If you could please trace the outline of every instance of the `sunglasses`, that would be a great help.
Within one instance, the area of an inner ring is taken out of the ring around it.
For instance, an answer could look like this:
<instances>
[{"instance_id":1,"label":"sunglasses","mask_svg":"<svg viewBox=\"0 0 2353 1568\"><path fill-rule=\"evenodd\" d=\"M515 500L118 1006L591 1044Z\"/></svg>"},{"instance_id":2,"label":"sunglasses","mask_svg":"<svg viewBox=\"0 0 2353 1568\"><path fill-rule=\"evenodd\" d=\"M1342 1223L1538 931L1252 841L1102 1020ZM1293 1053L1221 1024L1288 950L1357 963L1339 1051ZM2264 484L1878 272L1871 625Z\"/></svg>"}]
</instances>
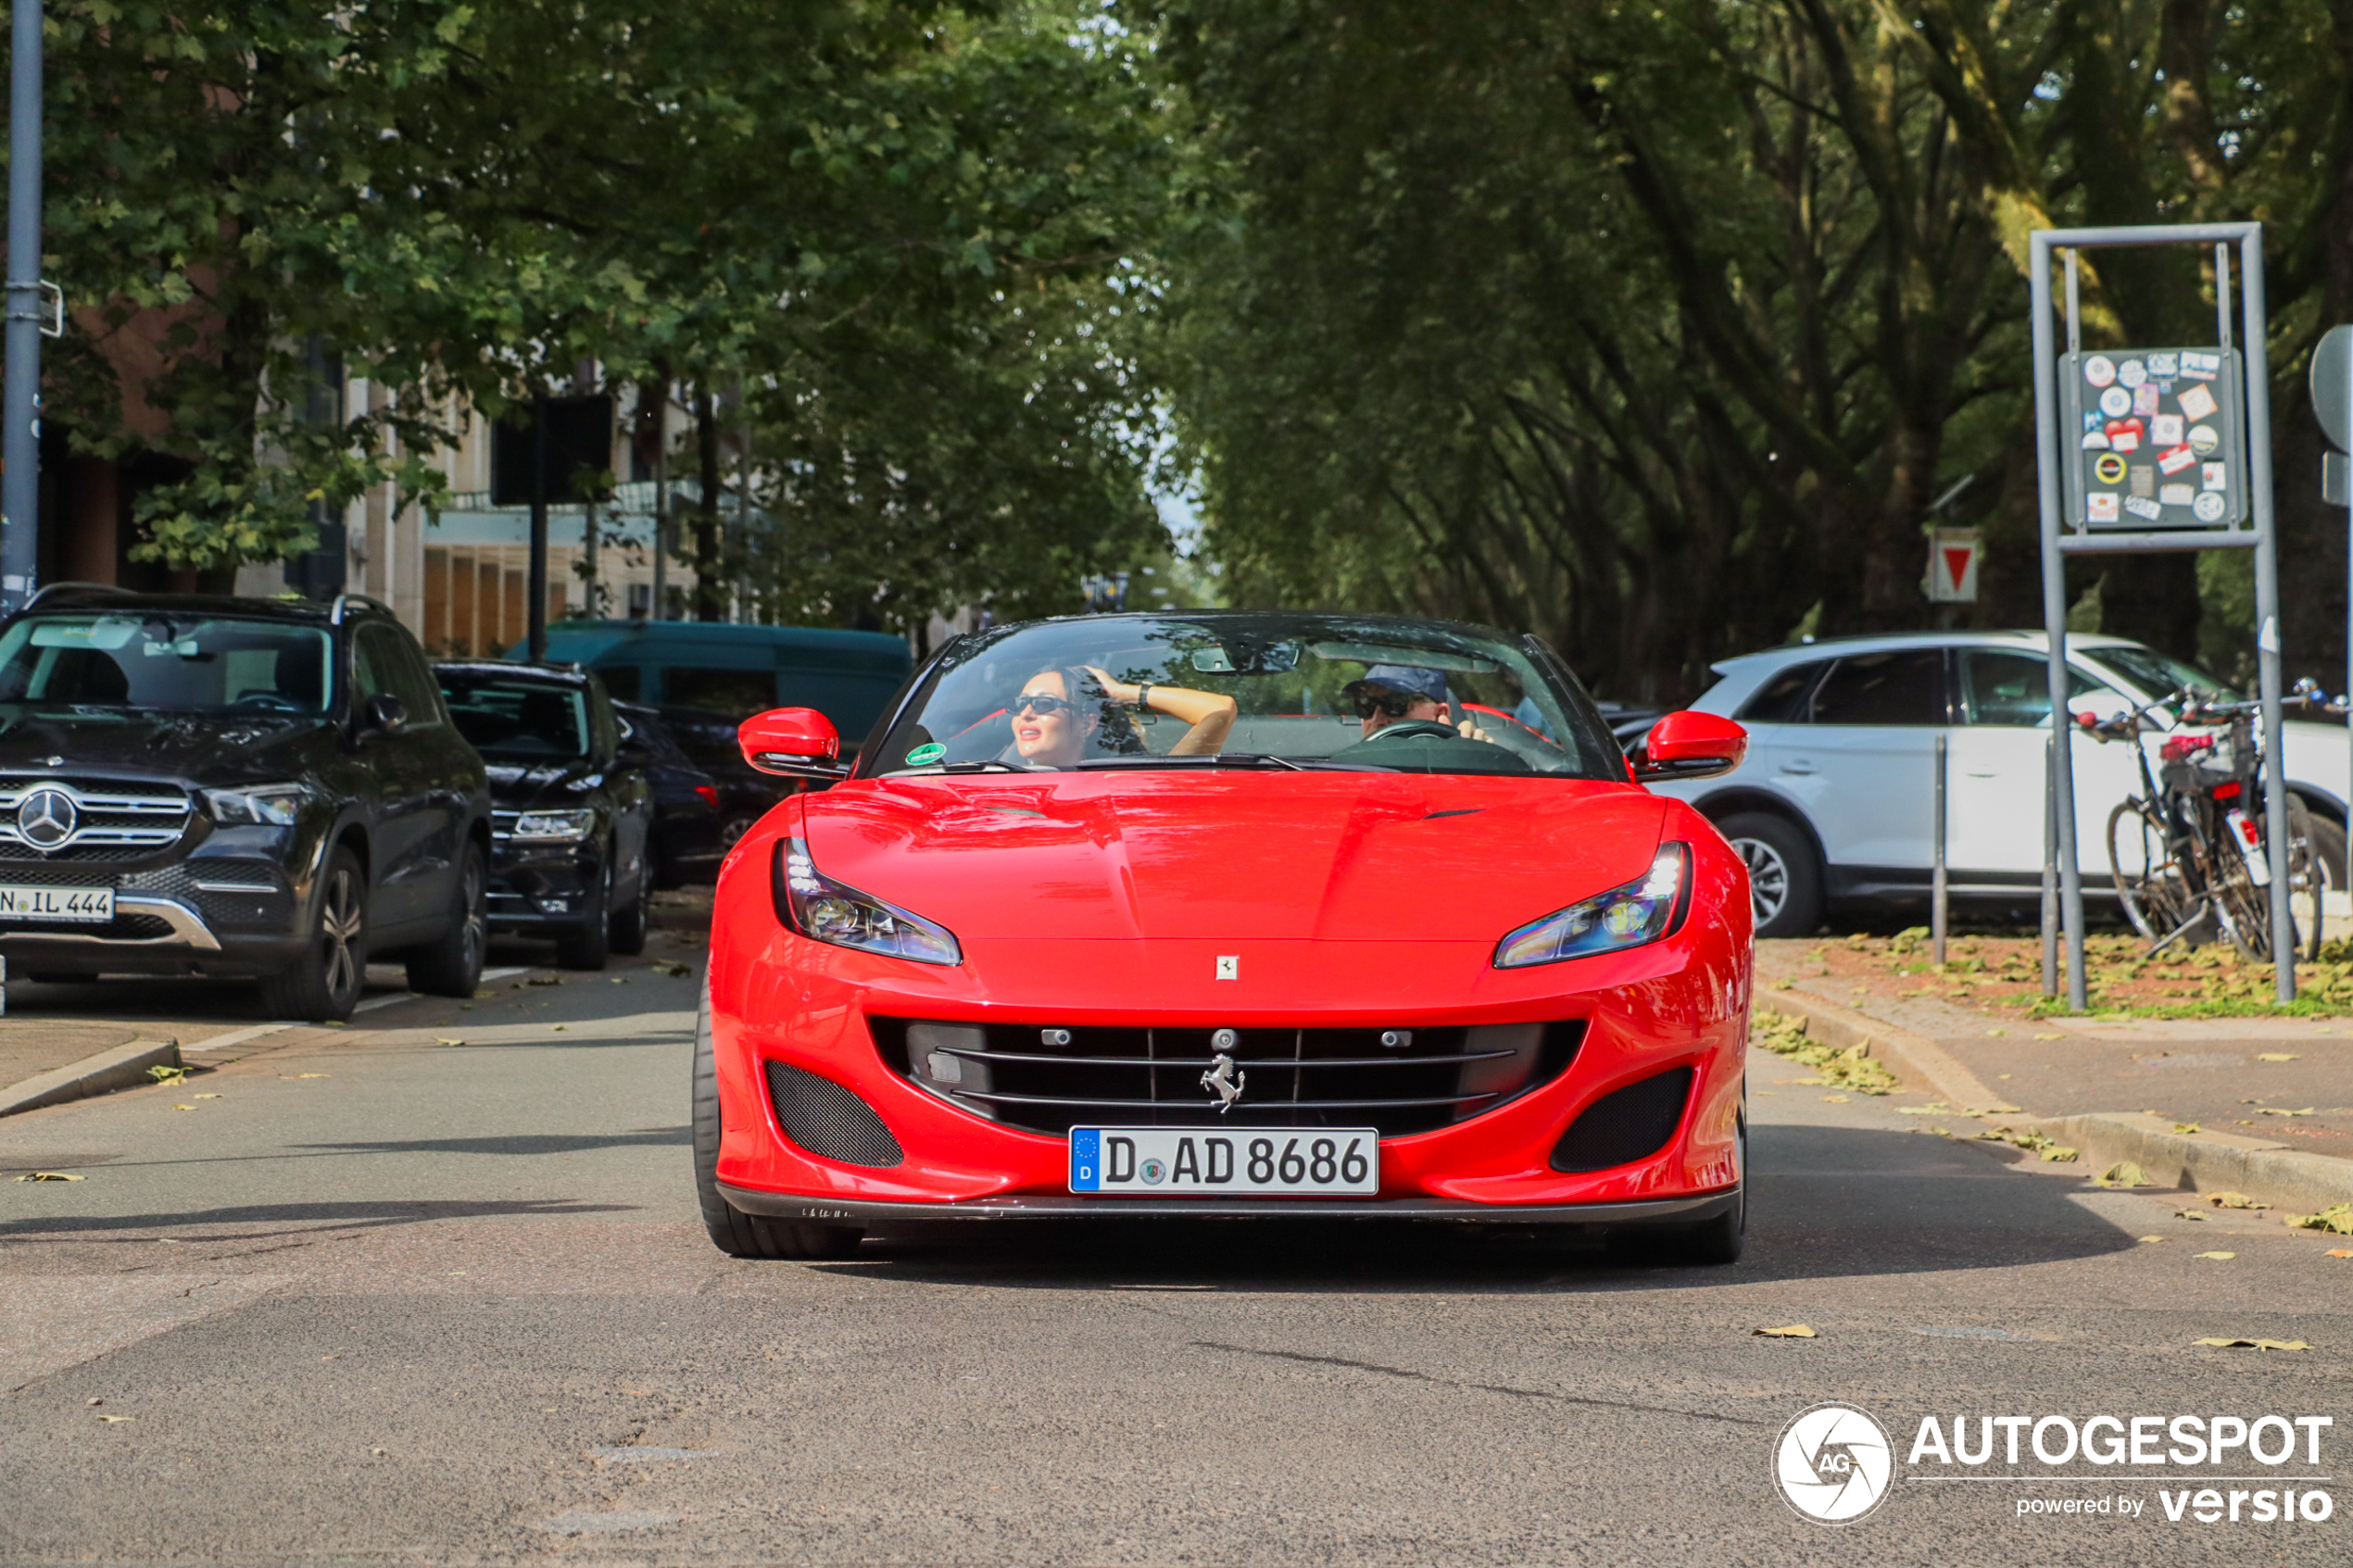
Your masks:
<instances>
[{"instance_id":1,"label":"sunglasses","mask_svg":"<svg viewBox=\"0 0 2353 1568\"><path fill-rule=\"evenodd\" d=\"M1030 712L1042 717L1063 712L1077 712L1077 705L1053 694L1039 692L1025 692L1018 699L1015 711L1020 712Z\"/></svg>"},{"instance_id":2,"label":"sunglasses","mask_svg":"<svg viewBox=\"0 0 2353 1568\"><path fill-rule=\"evenodd\" d=\"M1379 713L1393 719L1403 717L1418 698L1400 694L1361 692L1355 695L1355 712L1360 719L1369 719Z\"/></svg>"}]
</instances>

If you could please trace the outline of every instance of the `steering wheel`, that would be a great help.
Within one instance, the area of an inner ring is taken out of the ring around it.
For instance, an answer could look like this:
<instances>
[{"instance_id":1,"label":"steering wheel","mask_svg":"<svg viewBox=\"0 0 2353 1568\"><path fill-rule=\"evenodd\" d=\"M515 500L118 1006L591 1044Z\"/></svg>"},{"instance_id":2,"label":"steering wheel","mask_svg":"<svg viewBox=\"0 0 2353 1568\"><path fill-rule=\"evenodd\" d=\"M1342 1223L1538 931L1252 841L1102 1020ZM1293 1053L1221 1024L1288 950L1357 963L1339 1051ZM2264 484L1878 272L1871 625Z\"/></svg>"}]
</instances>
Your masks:
<instances>
[{"instance_id":1,"label":"steering wheel","mask_svg":"<svg viewBox=\"0 0 2353 1568\"><path fill-rule=\"evenodd\" d=\"M1457 739L1465 738L1450 724L1440 721L1417 720L1402 721L1383 728L1365 739L1366 743L1396 739L1427 738Z\"/></svg>"},{"instance_id":2,"label":"steering wheel","mask_svg":"<svg viewBox=\"0 0 2353 1568\"><path fill-rule=\"evenodd\" d=\"M279 693L256 691L245 694L231 704L232 710L244 710L283 712L299 710L300 703Z\"/></svg>"}]
</instances>

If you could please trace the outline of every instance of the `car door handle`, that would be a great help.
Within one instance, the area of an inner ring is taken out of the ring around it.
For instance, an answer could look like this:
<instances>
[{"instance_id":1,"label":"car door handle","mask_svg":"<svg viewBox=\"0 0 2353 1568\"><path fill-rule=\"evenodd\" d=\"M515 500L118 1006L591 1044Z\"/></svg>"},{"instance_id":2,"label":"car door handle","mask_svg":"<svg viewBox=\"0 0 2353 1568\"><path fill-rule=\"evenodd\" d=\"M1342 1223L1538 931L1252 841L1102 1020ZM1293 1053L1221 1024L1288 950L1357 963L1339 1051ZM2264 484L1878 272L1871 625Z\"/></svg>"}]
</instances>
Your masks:
<instances>
[{"instance_id":1,"label":"car door handle","mask_svg":"<svg viewBox=\"0 0 2353 1568\"><path fill-rule=\"evenodd\" d=\"M1798 759L1785 761L1780 764L1779 771L1783 773L1800 775L1811 775L1817 772L1817 767L1811 760Z\"/></svg>"}]
</instances>

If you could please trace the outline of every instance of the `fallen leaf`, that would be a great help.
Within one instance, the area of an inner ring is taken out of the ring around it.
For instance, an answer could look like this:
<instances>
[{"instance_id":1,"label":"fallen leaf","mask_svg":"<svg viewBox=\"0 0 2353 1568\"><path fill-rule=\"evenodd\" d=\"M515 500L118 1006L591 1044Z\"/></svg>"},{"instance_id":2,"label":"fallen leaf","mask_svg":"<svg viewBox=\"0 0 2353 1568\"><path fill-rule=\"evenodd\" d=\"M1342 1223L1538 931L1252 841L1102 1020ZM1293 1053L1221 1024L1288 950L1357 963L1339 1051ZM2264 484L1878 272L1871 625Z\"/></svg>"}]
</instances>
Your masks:
<instances>
[{"instance_id":1,"label":"fallen leaf","mask_svg":"<svg viewBox=\"0 0 2353 1568\"><path fill-rule=\"evenodd\" d=\"M2172 1129L2174 1133L2181 1135L2196 1135L2201 1131L2199 1124L2193 1123L2175 1123Z\"/></svg>"},{"instance_id":2,"label":"fallen leaf","mask_svg":"<svg viewBox=\"0 0 2353 1568\"><path fill-rule=\"evenodd\" d=\"M1833 1094L1819 1097L1823 1101L1832 1103L1849 1103L1849 1096Z\"/></svg>"},{"instance_id":3,"label":"fallen leaf","mask_svg":"<svg viewBox=\"0 0 2353 1568\"><path fill-rule=\"evenodd\" d=\"M2007 1029L1994 1028L1987 1030L1987 1037L2006 1037L2008 1034Z\"/></svg>"},{"instance_id":4,"label":"fallen leaf","mask_svg":"<svg viewBox=\"0 0 2353 1568\"><path fill-rule=\"evenodd\" d=\"M2250 1348L2264 1351L2276 1350L2299 1351L2312 1348L2308 1343L2300 1340L2285 1341L2265 1338L2229 1338L2216 1336L2201 1338L2194 1342L2197 1345L2220 1348ZM2220 1254L2226 1258L2230 1254Z\"/></svg>"},{"instance_id":5,"label":"fallen leaf","mask_svg":"<svg viewBox=\"0 0 2353 1568\"><path fill-rule=\"evenodd\" d=\"M2032 1037L2038 1041L2057 1041L2065 1037L2061 1033L2037 1033ZM2005 1078L2009 1074L2003 1074Z\"/></svg>"},{"instance_id":6,"label":"fallen leaf","mask_svg":"<svg viewBox=\"0 0 2353 1568\"><path fill-rule=\"evenodd\" d=\"M626 976L615 976L610 978L609 983L614 985L624 985L629 983Z\"/></svg>"},{"instance_id":7,"label":"fallen leaf","mask_svg":"<svg viewBox=\"0 0 2353 1568\"><path fill-rule=\"evenodd\" d=\"M551 1024L551 1032L568 1032L568 1025L561 1023Z\"/></svg>"},{"instance_id":8,"label":"fallen leaf","mask_svg":"<svg viewBox=\"0 0 2353 1568\"><path fill-rule=\"evenodd\" d=\"M2047 1162L2074 1162L2079 1157L2079 1151L2072 1147L2053 1145L2041 1150L2041 1159Z\"/></svg>"},{"instance_id":9,"label":"fallen leaf","mask_svg":"<svg viewBox=\"0 0 2353 1568\"><path fill-rule=\"evenodd\" d=\"M1816 1330L1803 1323L1780 1327L1758 1328L1752 1331L1752 1336L1760 1336L1792 1338L1811 1338L1818 1336Z\"/></svg>"},{"instance_id":10,"label":"fallen leaf","mask_svg":"<svg viewBox=\"0 0 2353 1568\"><path fill-rule=\"evenodd\" d=\"M131 1422L136 1419L129 1416L107 1413L101 1413L95 1418L104 1423L113 1424Z\"/></svg>"},{"instance_id":11,"label":"fallen leaf","mask_svg":"<svg viewBox=\"0 0 2353 1568\"><path fill-rule=\"evenodd\" d=\"M15 1177L18 1182L78 1182L87 1179L82 1175L66 1173L44 1171L36 1171Z\"/></svg>"},{"instance_id":12,"label":"fallen leaf","mask_svg":"<svg viewBox=\"0 0 2353 1568\"><path fill-rule=\"evenodd\" d=\"M557 986L564 983L560 975L532 975L527 977L524 983L527 986L539 987Z\"/></svg>"},{"instance_id":13,"label":"fallen leaf","mask_svg":"<svg viewBox=\"0 0 2353 1568\"><path fill-rule=\"evenodd\" d=\"M2235 1253L2232 1251L2221 1251L2218 1250L2194 1254L2194 1258L2202 1260L2223 1261L2230 1261L2235 1258Z\"/></svg>"},{"instance_id":14,"label":"fallen leaf","mask_svg":"<svg viewBox=\"0 0 2353 1568\"><path fill-rule=\"evenodd\" d=\"M193 1104L176 1103L171 1106L171 1110L182 1111L195 1111L197 1108Z\"/></svg>"},{"instance_id":15,"label":"fallen leaf","mask_svg":"<svg viewBox=\"0 0 2353 1568\"><path fill-rule=\"evenodd\" d=\"M2105 1187L2136 1187L2152 1185L2145 1171L2135 1162L2124 1161L2113 1165L2094 1180L2094 1185Z\"/></svg>"},{"instance_id":16,"label":"fallen leaf","mask_svg":"<svg viewBox=\"0 0 2353 1568\"><path fill-rule=\"evenodd\" d=\"M435 1043L440 1046L447 1047L462 1047L468 1042L462 1037L435 1036Z\"/></svg>"},{"instance_id":17,"label":"fallen leaf","mask_svg":"<svg viewBox=\"0 0 2353 1568\"><path fill-rule=\"evenodd\" d=\"M690 976L693 972L692 966L683 963L665 960L656 960L649 966L659 972L672 977L680 978Z\"/></svg>"},{"instance_id":18,"label":"fallen leaf","mask_svg":"<svg viewBox=\"0 0 2353 1568\"><path fill-rule=\"evenodd\" d=\"M187 1076L189 1070L186 1066L157 1064L149 1067L146 1073L158 1085L177 1085Z\"/></svg>"},{"instance_id":19,"label":"fallen leaf","mask_svg":"<svg viewBox=\"0 0 2353 1568\"><path fill-rule=\"evenodd\" d=\"M2331 1248L2322 1255L2333 1258L2353 1258L2353 1248Z\"/></svg>"},{"instance_id":20,"label":"fallen leaf","mask_svg":"<svg viewBox=\"0 0 2353 1568\"><path fill-rule=\"evenodd\" d=\"M2315 1112L2315 1108L2309 1107L2298 1110L2261 1107L2257 1110L2256 1115L2271 1115L2286 1117L2304 1116L2312 1116Z\"/></svg>"},{"instance_id":21,"label":"fallen leaf","mask_svg":"<svg viewBox=\"0 0 2353 1568\"><path fill-rule=\"evenodd\" d=\"M492 998L496 994L494 989L485 988L477 990L474 994L474 1000Z\"/></svg>"},{"instance_id":22,"label":"fallen leaf","mask_svg":"<svg viewBox=\"0 0 2353 1568\"><path fill-rule=\"evenodd\" d=\"M2291 1053L2269 1052L2257 1054L2256 1060L2259 1061L2271 1062L2284 1062L2300 1060L2298 1055Z\"/></svg>"},{"instance_id":23,"label":"fallen leaf","mask_svg":"<svg viewBox=\"0 0 2353 1568\"><path fill-rule=\"evenodd\" d=\"M196 1094L193 1098L199 1100L215 1099L225 1098L221 1093L202 1093Z\"/></svg>"},{"instance_id":24,"label":"fallen leaf","mask_svg":"<svg viewBox=\"0 0 2353 1568\"><path fill-rule=\"evenodd\" d=\"M2180 1220L2194 1222L2205 1222L2208 1217L2204 1212L2193 1210L2177 1210L2174 1217Z\"/></svg>"},{"instance_id":25,"label":"fallen leaf","mask_svg":"<svg viewBox=\"0 0 2353 1568\"><path fill-rule=\"evenodd\" d=\"M2145 1236L2139 1238L2140 1243L2148 1244L2163 1243L2167 1238L2161 1236Z\"/></svg>"},{"instance_id":26,"label":"fallen leaf","mask_svg":"<svg viewBox=\"0 0 2353 1568\"><path fill-rule=\"evenodd\" d=\"M2267 1210L2271 1205L2254 1199L2243 1193L2224 1189L2208 1195L2208 1201L2211 1206L2223 1209L2259 1210Z\"/></svg>"},{"instance_id":27,"label":"fallen leaf","mask_svg":"<svg viewBox=\"0 0 2353 1568\"><path fill-rule=\"evenodd\" d=\"M1943 1102L1933 1102L1920 1106L1905 1106L1894 1108L1902 1114L1928 1115L1952 1113L1951 1108Z\"/></svg>"},{"instance_id":28,"label":"fallen leaf","mask_svg":"<svg viewBox=\"0 0 2353 1568\"><path fill-rule=\"evenodd\" d=\"M297 1079L303 1080L326 1078L332 1075L322 1073L305 1073L293 1075Z\"/></svg>"},{"instance_id":29,"label":"fallen leaf","mask_svg":"<svg viewBox=\"0 0 2353 1568\"><path fill-rule=\"evenodd\" d=\"M2353 1204L2338 1202L2312 1214L2283 1216L2283 1223L2291 1228L2303 1228L2342 1235L2353 1235Z\"/></svg>"}]
</instances>

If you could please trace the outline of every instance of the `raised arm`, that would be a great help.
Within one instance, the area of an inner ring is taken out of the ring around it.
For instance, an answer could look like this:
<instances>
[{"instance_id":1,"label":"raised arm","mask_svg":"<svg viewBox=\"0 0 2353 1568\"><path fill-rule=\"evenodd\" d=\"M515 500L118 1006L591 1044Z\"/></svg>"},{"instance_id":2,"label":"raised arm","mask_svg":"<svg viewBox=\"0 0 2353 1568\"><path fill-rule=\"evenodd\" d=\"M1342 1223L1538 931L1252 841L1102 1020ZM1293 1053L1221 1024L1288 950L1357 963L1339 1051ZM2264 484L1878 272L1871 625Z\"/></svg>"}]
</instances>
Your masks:
<instances>
[{"instance_id":1,"label":"raised arm","mask_svg":"<svg viewBox=\"0 0 2353 1568\"><path fill-rule=\"evenodd\" d=\"M1216 755L1221 749L1238 713L1238 703L1232 696L1166 685L1145 684L1141 685L1114 680L1101 668L1084 667L1096 678L1109 699L1164 713L1189 724L1191 729L1170 748L1168 755Z\"/></svg>"}]
</instances>

